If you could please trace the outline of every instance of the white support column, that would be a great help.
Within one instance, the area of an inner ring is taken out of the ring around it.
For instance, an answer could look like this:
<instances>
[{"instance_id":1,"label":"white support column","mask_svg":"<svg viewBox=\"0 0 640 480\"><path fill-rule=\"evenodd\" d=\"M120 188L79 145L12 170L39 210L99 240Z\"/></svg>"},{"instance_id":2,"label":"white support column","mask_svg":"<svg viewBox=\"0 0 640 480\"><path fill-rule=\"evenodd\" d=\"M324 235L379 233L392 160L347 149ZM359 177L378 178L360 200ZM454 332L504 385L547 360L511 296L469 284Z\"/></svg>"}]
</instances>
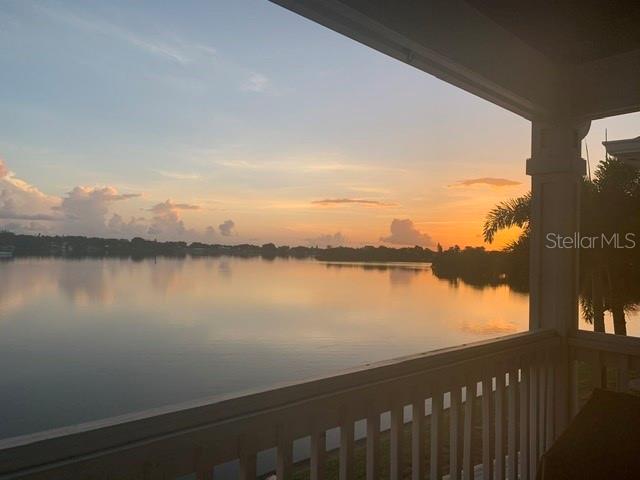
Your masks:
<instances>
[{"instance_id":1,"label":"white support column","mask_svg":"<svg viewBox=\"0 0 640 480\"><path fill-rule=\"evenodd\" d=\"M557 248L564 245L552 245L561 237L573 237L579 233L580 183L585 173L585 162L581 157L581 141L588 131L589 122L575 122L569 121L543 122L535 121L532 125L532 156L527 162L527 173L532 179L532 195L530 261L530 330L554 328L564 339L578 329L578 263L579 248ZM568 419L569 411L569 376L567 343L559 355L555 383L555 417L556 435L562 431Z\"/></svg>"}]
</instances>

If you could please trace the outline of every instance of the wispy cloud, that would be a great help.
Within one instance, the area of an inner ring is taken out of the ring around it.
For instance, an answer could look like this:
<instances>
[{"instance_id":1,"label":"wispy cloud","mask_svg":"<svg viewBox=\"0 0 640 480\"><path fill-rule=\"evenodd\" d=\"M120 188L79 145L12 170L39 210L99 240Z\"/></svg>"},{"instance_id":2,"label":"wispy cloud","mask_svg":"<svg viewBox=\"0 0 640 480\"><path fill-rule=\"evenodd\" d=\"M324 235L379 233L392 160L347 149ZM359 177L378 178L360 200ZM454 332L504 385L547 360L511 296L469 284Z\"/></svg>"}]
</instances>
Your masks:
<instances>
[{"instance_id":1,"label":"wispy cloud","mask_svg":"<svg viewBox=\"0 0 640 480\"><path fill-rule=\"evenodd\" d=\"M405 170L399 168L370 164L364 164L330 161L321 161L308 159L279 160L270 160L262 162L258 161L237 159L226 159L216 160L212 163L226 168L250 170L268 170L277 171L281 170L290 171L315 172L325 172L329 173L340 172L370 172L374 171L387 172L405 172Z\"/></svg>"},{"instance_id":2,"label":"wispy cloud","mask_svg":"<svg viewBox=\"0 0 640 480\"><path fill-rule=\"evenodd\" d=\"M355 192L358 192L368 194L378 194L382 195L391 193L391 189L387 188L372 186L348 185L344 185L343 187Z\"/></svg>"},{"instance_id":3,"label":"wispy cloud","mask_svg":"<svg viewBox=\"0 0 640 480\"><path fill-rule=\"evenodd\" d=\"M513 186L522 184L522 182L512 180L504 178L488 177L483 177L479 178L461 180L449 186L452 187L468 187L474 185L487 185L497 187Z\"/></svg>"},{"instance_id":4,"label":"wispy cloud","mask_svg":"<svg viewBox=\"0 0 640 480\"><path fill-rule=\"evenodd\" d=\"M177 172L161 170L155 170L158 174L164 177L179 180L196 180L201 178L201 175L195 173Z\"/></svg>"},{"instance_id":5,"label":"wispy cloud","mask_svg":"<svg viewBox=\"0 0 640 480\"><path fill-rule=\"evenodd\" d=\"M201 207L197 205L182 203L174 203L169 199L164 202L159 203L149 208L149 211L155 214L160 214L165 212L169 212L179 210L199 210Z\"/></svg>"},{"instance_id":6,"label":"wispy cloud","mask_svg":"<svg viewBox=\"0 0 640 480\"><path fill-rule=\"evenodd\" d=\"M269 83L269 79L265 75L260 73L254 72L243 82L241 86L241 90L245 91L254 92L262 92L268 87Z\"/></svg>"},{"instance_id":7,"label":"wispy cloud","mask_svg":"<svg viewBox=\"0 0 640 480\"><path fill-rule=\"evenodd\" d=\"M216 51L213 47L195 42L190 42L174 36L167 40L165 36L161 39L143 35L102 19L80 15L70 11L50 7L39 4L34 6L38 11L52 19L66 24L75 28L123 42L143 52L167 59L182 64L187 64L192 62L198 57L204 56L209 57L215 55Z\"/></svg>"},{"instance_id":8,"label":"wispy cloud","mask_svg":"<svg viewBox=\"0 0 640 480\"><path fill-rule=\"evenodd\" d=\"M396 204L392 203L384 202L376 200L359 199L353 198L337 198L333 199L329 199L315 200L310 203L323 206L328 206L350 204L369 206L383 207L396 206Z\"/></svg>"}]
</instances>

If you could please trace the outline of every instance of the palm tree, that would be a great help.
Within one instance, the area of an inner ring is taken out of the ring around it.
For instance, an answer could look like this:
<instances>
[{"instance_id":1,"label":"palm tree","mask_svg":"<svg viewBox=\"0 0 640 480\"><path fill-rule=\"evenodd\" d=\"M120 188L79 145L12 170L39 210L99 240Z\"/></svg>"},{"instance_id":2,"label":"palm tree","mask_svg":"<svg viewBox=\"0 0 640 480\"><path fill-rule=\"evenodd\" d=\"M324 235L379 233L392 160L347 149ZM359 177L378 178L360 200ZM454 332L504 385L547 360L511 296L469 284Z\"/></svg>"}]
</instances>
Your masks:
<instances>
[{"instance_id":1,"label":"palm tree","mask_svg":"<svg viewBox=\"0 0 640 480\"><path fill-rule=\"evenodd\" d=\"M483 233L484 241L488 243L492 243L498 231L515 227L519 227L523 229L521 236L529 236L529 224L531 209L531 194L530 192L522 196L508 200L500 203L487 214L483 228Z\"/></svg>"},{"instance_id":2,"label":"palm tree","mask_svg":"<svg viewBox=\"0 0 640 480\"><path fill-rule=\"evenodd\" d=\"M626 324L625 311L634 310L640 299L640 259L636 249L595 248L582 250L580 257L580 302L584 318L594 324L594 331L605 332L604 313L607 309L612 312L615 334L626 335ZM598 237L629 232L640 232L640 170L608 157L596 169L593 180L584 179L581 188L581 235ZM528 270L528 248L530 232L531 193L500 203L487 214L483 228L484 240L489 243L493 241L497 232L512 227L520 227L522 232L518 239L508 244L505 250L513 254L513 262L519 265L520 269Z\"/></svg>"}]
</instances>

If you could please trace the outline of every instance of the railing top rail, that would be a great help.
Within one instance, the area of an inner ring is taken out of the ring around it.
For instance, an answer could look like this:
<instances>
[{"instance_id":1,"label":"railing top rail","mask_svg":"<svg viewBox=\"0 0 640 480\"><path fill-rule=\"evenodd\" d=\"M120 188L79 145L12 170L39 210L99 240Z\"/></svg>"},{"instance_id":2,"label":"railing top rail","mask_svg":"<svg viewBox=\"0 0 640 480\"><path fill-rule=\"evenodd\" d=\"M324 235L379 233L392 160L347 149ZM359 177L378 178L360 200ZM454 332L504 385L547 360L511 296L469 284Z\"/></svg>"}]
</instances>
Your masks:
<instances>
[{"instance_id":1,"label":"railing top rail","mask_svg":"<svg viewBox=\"0 0 640 480\"><path fill-rule=\"evenodd\" d=\"M568 339L569 346L587 349L604 351L640 357L640 338L585 331L579 330L573 336Z\"/></svg>"},{"instance_id":2,"label":"railing top rail","mask_svg":"<svg viewBox=\"0 0 640 480\"><path fill-rule=\"evenodd\" d=\"M528 346L559 341L559 335L553 330L537 330L507 336L364 365L337 374L306 381L290 383L266 390L249 392L238 395L217 396L181 404L168 406L28 435L0 440L0 474L22 469L120 448L139 442L151 441L206 426L235 420L303 402L307 400L338 395L347 391L428 371L451 367L464 362L517 352Z\"/></svg>"}]
</instances>

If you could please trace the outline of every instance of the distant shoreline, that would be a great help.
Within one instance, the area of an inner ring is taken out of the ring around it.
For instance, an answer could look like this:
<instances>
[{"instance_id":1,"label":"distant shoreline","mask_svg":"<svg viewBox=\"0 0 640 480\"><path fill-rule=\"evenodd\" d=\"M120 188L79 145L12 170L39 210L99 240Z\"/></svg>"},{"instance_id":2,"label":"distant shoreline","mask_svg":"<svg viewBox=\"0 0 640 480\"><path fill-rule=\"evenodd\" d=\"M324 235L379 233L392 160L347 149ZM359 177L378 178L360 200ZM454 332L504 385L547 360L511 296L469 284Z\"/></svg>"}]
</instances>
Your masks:
<instances>
[{"instance_id":1,"label":"distant shoreline","mask_svg":"<svg viewBox=\"0 0 640 480\"><path fill-rule=\"evenodd\" d=\"M162 242L147 240L137 237L130 240L69 236L22 235L9 232L0 232L0 252L4 253L0 259L5 260L16 257L51 257L75 259L82 258L129 258L133 260L162 257L177 258L194 257L227 257L275 259L279 258L312 259L336 266L347 266L351 264L360 264L371 268L392 266L428 264L436 277L454 282L461 280L471 285L483 286L508 284L518 291L528 291L528 273L511 253L500 251L487 251L480 247L454 247L444 250L440 247L436 251L418 246L401 248L392 248L384 246L342 247L277 246L272 243L257 245L248 244L232 245L178 242Z\"/></svg>"},{"instance_id":2,"label":"distant shoreline","mask_svg":"<svg viewBox=\"0 0 640 480\"><path fill-rule=\"evenodd\" d=\"M27 256L76 258L83 257L120 257L143 258L163 256L169 257L200 256L223 256L277 258L314 258L321 261L397 262L431 262L435 253L431 250L417 246L409 248L396 248L367 246L358 248L344 247L280 246L270 243L260 245L246 244L232 245L178 242L160 242L153 240L147 240L137 237L130 240L79 236L51 236L15 234L11 232L0 232L0 250L6 251L8 256L23 257Z\"/></svg>"}]
</instances>

